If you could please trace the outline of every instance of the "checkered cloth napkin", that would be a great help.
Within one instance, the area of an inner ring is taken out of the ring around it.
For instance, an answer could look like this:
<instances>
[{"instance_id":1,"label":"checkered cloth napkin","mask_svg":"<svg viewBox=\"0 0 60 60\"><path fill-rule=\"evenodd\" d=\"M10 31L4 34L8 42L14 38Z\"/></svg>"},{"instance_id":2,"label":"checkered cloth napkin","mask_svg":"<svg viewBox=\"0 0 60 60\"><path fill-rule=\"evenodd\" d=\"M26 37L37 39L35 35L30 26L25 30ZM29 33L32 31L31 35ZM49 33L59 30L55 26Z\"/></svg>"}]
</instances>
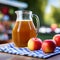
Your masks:
<instances>
[{"instance_id":1,"label":"checkered cloth napkin","mask_svg":"<svg viewBox=\"0 0 60 60\"><path fill-rule=\"evenodd\" d=\"M60 54L60 47L56 47L55 51L53 52L55 53L51 53L47 54L42 51L42 49L33 51L31 51L27 48L26 47L24 48L19 48L15 47L13 43L10 43L2 47L0 47L0 52L4 52L12 54L21 55L34 57L41 58L47 58Z\"/></svg>"}]
</instances>

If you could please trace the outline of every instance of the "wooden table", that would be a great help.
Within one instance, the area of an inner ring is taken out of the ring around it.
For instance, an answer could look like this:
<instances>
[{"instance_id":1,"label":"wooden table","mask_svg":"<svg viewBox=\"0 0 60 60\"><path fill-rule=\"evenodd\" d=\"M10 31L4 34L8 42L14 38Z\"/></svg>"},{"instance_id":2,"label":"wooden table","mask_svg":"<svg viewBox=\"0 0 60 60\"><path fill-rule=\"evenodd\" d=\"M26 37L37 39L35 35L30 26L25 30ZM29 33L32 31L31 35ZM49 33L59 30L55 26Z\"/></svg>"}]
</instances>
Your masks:
<instances>
[{"instance_id":1,"label":"wooden table","mask_svg":"<svg viewBox=\"0 0 60 60\"><path fill-rule=\"evenodd\" d=\"M57 55L53 57L47 59L43 59L30 57L17 55L7 54L9 53L5 53L1 52L3 53L0 52L0 60L60 60L60 55ZM3 46L7 44L5 44L1 44L0 46Z\"/></svg>"}]
</instances>

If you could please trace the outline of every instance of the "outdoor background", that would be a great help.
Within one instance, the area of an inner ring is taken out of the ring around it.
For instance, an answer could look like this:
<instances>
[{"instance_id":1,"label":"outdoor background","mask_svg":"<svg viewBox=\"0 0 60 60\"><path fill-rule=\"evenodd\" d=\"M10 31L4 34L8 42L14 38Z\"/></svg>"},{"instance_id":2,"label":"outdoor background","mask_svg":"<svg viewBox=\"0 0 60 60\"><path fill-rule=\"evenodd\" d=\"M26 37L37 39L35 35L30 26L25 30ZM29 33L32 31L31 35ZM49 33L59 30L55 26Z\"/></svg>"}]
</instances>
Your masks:
<instances>
[{"instance_id":1,"label":"outdoor background","mask_svg":"<svg viewBox=\"0 0 60 60\"><path fill-rule=\"evenodd\" d=\"M40 23L40 27L38 37L42 39L42 40L47 39L52 39L53 35L58 34L56 33L60 33L60 0L9 0L7 1L14 2L15 3L21 4L21 6L19 7L17 7L17 4L16 5L15 7L14 4L12 6L11 4L9 5L6 3L4 2L6 1L8 0L3 0L0 1L0 36L0 40L4 40L5 39L6 40L11 38L11 33L14 26L15 20L16 22L16 16L15 11L18 10L31 10L33 13L38 15L39 17ZM36 22L34 19L34 24L36 24ZM23 4L24 2L26 5L26 6ZM3 3L1 1L2 1L5 3ZM26 7L23 7L24 6Z\"/></svg>"}]
</instances>

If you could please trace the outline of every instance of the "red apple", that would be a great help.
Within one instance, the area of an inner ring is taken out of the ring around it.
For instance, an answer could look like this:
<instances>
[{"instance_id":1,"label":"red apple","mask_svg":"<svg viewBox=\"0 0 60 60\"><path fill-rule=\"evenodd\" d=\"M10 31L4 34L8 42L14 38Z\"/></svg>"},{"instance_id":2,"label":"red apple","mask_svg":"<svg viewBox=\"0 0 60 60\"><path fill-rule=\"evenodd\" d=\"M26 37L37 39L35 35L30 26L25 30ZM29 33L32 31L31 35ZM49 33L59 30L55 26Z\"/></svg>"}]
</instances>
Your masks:
<instances>
[{"instance_id":1,"label":"red apple","mask_svg":"<svg viewBox=\"0 0 60 60\"><path fill-rule=\"evenodd\" d=\"M56 44L56 46L60 46L60 34L57 34L53 36L53 40L55 40Z\"/></svg>"},{"instance_id":2,"label":"red apple","mask_svg":"<svg viewBox=\"0 0 60 60\"><path fill-rule=\"evenodd\" d=\"M42 44L42 51L46 53L49 53L54 52L55 48L56 48L56 44L53 40L49 39L45 40L44 40Z\"/></svg>"},{"instance_id":3,"label":"red apple","mask_svg":"<svg viewBox=\"0 0 60 60\"><path fill-rule=\"evenodd\" d=\"M7 7L3 7L1 10L3 14L8 14L9 10L9 8Z\"/></svg>"},{"instance_id":4,"label":"red apple","mask_svg":"<svg viewBox=\"0 0 60 60\"><path fill-rule=\"evenodd\" d=\"M42 44L42 40L39 38L31 38L30 40L29 38L28 44L28 48L31 50L37 50L41 49Z\"/></svg>"}]
</instances>

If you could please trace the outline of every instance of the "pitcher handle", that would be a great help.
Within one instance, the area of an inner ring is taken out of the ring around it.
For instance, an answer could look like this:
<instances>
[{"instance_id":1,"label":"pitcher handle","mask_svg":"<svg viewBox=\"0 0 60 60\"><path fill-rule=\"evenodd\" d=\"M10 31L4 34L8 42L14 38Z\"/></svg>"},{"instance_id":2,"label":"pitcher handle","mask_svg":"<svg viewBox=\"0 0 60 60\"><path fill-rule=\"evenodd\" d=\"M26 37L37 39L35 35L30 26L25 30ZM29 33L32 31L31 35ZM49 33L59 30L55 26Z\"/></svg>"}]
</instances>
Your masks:
<instances>
[{"instance_id":1,"label":"pitcher handle","mask_svg":"<svg viewBox=\"0 0 60 60\"><path fill-rule=\"evenodd\" d=\"M39 32L40 24L39 17L35 14L32 15L35 16L37 24L37 34Z\"/></svg>"}]
</instances>

